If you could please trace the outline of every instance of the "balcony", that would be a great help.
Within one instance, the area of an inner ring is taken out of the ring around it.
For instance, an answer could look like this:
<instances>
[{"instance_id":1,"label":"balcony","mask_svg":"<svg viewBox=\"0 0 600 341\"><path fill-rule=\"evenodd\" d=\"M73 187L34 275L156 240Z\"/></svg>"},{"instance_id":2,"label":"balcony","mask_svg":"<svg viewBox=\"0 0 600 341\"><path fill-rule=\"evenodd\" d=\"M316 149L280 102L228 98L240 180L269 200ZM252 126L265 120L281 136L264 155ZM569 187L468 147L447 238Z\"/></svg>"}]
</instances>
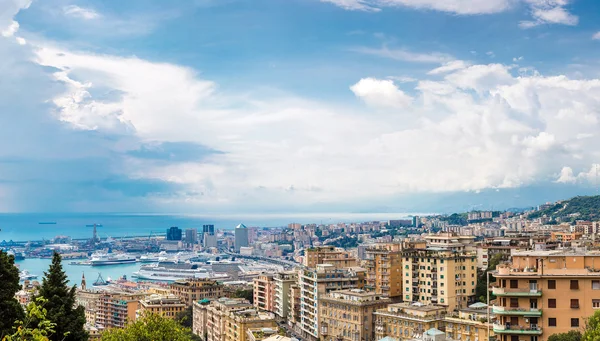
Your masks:
<instances>
[{"instance_id":1,"label":"balcony","mask_svg":"<svg viewBox=\"0 0 600 341\"><path fill-rule=\"evenodd\" d=\"M531 327L523 326L514 326L497 324L493 324L493 329L494 333L499 334L510 334L533 335L542 335L542 328L535 326Z\"/></svg>"},{"instance_id":2,"label":"balcony","mask_svg":"<svg viewBox=\"0 0 600 341\"><path fill-rule=\"evenodd\" d=\"M512 297L541 297L543 292L539 289L511 289L507 288L493 287L492 289L492 293L497 296Z\"/></svg>"},{"instance_id":3,"label":"balcony","mask_svg":"<svg viewBox=\"0 0 600 341\"><path fill-rule=\"evenodd\" d=\"M542 311L538 309L532 308L514 308L497 306L493 306L493 313L499 315L521 316L536 317L542 316Z\"/></svg>"}]
</instances>

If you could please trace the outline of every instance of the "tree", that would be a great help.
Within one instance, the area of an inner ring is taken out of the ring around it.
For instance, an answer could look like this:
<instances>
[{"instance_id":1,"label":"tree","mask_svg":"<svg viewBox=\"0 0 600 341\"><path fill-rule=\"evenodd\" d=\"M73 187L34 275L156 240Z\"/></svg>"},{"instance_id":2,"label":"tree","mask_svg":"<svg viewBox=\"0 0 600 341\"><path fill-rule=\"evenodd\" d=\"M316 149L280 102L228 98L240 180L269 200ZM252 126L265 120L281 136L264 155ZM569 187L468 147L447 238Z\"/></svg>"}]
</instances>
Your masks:
<instances>
[{"instance_id":1,"label":"tree","mask_svg":"<svg viewBox=\"0 0 600 341\"><path fill-rule=\"evenodd\" d=\"M243 298L247 300L252 304L254 299L253 296L253 289L247 289L249 290L242 289L238 289L233 295L234 298Z\"/></svg>"},{"instance_id":2,"label":"tree","mask_svg":"<svg viewBox=\"0 0 600 341\"><path fill-rule=\"evenodd\" d=\"M566 333L562 333L550 335L548 339L548 341L581 341L582 337L582 333L576 330L573 330Z\"/></svg>"},{"instance_id":3,"label":"tree","mask_svg":"<svg viewBox=\"0 0 600 341\"><path fill-rule=\"evenodd\" d=\"M121 329L114 328L109 329L102 333L102 341L190 341L194 340L189 329L185 328L178 324L175 320L166 318L155 314L146 314L132 323L128 324L125 328Z\"/></svg>"},{"instance_id":4,"label":"tree","mask_svg":"<svg viewBox=\"0 0 600 341\"><path fill-rule=\"evenodd\" d=\"M584 341L595 341L600 340L600 311L597 310L588 320L583 334L581 340Z\"/></svg>"},{"instance_id":5,"label":"tree","mask_svg":"<svg viewBox=\"0 0 600 341\"><path fill-rule=\"evenodd\" d=\"M44 272L44 277L37 297L44 297L47 301L44 306L47 310L50 321L55 324L55 333L48 339L52 341L77 341L88 340L88 333L85 331L84 326L86 321L84 308L81 306L75 307L76 286L69 287L67 277L62 267L61 260L61 256L55 252L50 266L48 272Z\"/></svg>"},{"instance_id":6,"label":"tree","mask_svg":"<svg viewBox=\"0 0 600 341\"><path fill-rule=\"evenodd\" d=\"M181 326L186 328L190 328L192 327L193 317L193 306L188 306L185 310L177 314L176 318L175 319Z\"/></svg>"},{"instance_id":7,"label":"tree","mask_svg":"<svg viewBox=\"0 0 600 341\"><path fill-rule=\"evenodd\" d=\"M23 321L19 320L16 321L15 326L16 331L11 335L6 336L1 340L6 341L49 341L49 336L54 333L55 324L49 321L47 317L47 311L44 307L46 300L41 297L35 301L30 303L27 308L27 315ZM35 328L30 327L35 324Z\"/></svg>"},{"instance_id":8,"label":"tree","mask_svg":"<svg viewBox=\"0 0 600 341\"><path fill-rule=\"evenodd\" d=\"M479 272L478 277L478 281L476 287L476 297L479 302L487 303L487 289L488 291L487 282L487 272L495 270L497 265L501 262L508 259L508 255L503 253L498 253L493 256L489 259L488 266L486 270L487 271Z\"/></svg>"},{"instance_id":9,"label":"tree","mask_svg":"<svg viewBox=\"0 0 600 341\"><path fill-rule=\"evenodd\" d=\"M14 256L8 254L0 250L0 317L0 338L11 333L13 329L13 323L17 320L22 320L24 317L24 312L21 306L15 297L15 293L20 290L19 277L19 272L14 263Z\"/></svg>"}]
</instances>

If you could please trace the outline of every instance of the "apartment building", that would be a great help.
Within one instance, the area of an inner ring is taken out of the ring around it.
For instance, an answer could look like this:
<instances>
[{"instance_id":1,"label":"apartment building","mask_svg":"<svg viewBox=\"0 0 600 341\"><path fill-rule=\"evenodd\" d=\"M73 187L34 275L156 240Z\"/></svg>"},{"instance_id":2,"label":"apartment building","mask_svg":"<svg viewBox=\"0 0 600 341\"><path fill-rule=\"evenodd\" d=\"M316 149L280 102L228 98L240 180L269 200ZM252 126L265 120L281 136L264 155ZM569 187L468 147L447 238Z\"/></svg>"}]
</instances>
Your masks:
<instances>
[{"instance_id":1,"label":"apartment building","mask_svg":"<svg viewBox=\"0 0 600 341\"><path fill-rule=\"evenodd\" d=\"M275 285L274 276L271 274L262 274L253 280L253 298L254 306L258 309L264 311L275 312Z\"/></svg>"},{"instance_id":2,"label":"apartment building","mask_svg":"<svg viewBox=\"0 0 600 341\"><path fill-rule=\"evenodd\" d=\"M203 341L222 341L225 337L225 330L227 321L226 317L230 312L234 311L251 309L252 305L247 300L240 298L233 299L229 298L221 298L209 302L204 301L198 302L193 304L193 312L194 318L196 315L200 316L198 321L193 326L193 333L205 339Z\"/></svg>"},{"instance_id":3,"label":"apartment building","mask_svg":"<svg viewBox=\"0 0 600 341\"><path fill-rule=\"evenodd\" d=\"M590 252L566 250L555 250L551 251L522 251L513 254L512 263L498 265L495 275L498 285L492 289L497 298L493 311L497 317L497 321L492 328L501 341L525 340L530 341L546 341L550 335L579 329L585 326L585 322L600 306L600 252Z\"/></svg>"},{"instance_id":4,"label":"apartment building","mask_svg":"<svg viewBox=\"0 0 600 341\"><path fill-rule=\"evenodd\" d=\"M213 299L222 297L224 292L224 286L213 280L203 279L181 279L169 284L170 293L180 298L187 306L191 306L194 301L205 299Z\"/></svg>"},{"instance_id":5,"label":"apartment building","mask_svg":"<svg viewBox=\"0 0 600 341\"><path fill-rule=\"evenodd\" d=\"M489 340L489 337L495 336L492 327L491 322L488 321L488 308L487 304L477 302L471 305L467 308L447 314L444 318L446 334L449 339L465 341L484 341ZM493 314L490 319L494 318Z\"/></svg>"},{"instance_id":6,"label":"apartment building","mask_svg":"<svg viewBox=\"0 0 600 341\"><path fill-rule=\"evenodd\" d=\"M140 308L137 316L142 316L146 313L150 313L159 315L170 319L174 319L177 315L185 310L187 306L180 298L174 295L165 296L157 295L150 295L150 296L140 301Z\"/></svg>"},{"instance_id":7,"label":"apartment building","mask_svg":"<svg viewBox=\"0 0 600 341\"><path fill-rule=\"evenodd\" d=\"M349 252L341 248L337 248L333 246L320 246L311 248L305 250L305 254L303 262L303 265L309 268L315 268L319 264L330 264L337 268L354 267L358 265L355 257Z\"/></svg>"},{"instance_id":8,"label":"apartment building","mask_svg":"<svg viewBox=\"0 0 600 341\"><path fill-rule=\"evenodd\" d=\"M299 270L300 304L300 317L299 322L303 338L316 340L319 336L319 322L318 315L320 298L330 292L337 290L360 288L364 288L365 274L364 268L351 268L339 269L330 264L318 264L315 269L305 269Z\"/></svg>"},{"instance_id":9,"label":"apartment building","mask_svg":"<svg viewBox=\"0 0 600 341\"><path fill-rule=\"evenodd\" d=\"M100 299L103 293L99 291L83 290L77 290L76 295L76 306L83 306L85 310L86 323L92 326L96 326L96 319L98 311L98 307Z\"/></svg>"},{"instance_id":10,"label":"apartment building","mask_svg":"<svg viewBox=\"0 0 600 341\"><path fill-rule=\"evenodd\" d=\"M139 304L140 300L144 299L147 294L143 293L107 292L102 293L97 303L96 321L96 325L99 329L112 328L123 328L127 323L136 319L136 312L139 308Z\"/></svg>"},{"instance_id":11,"label":"apartment building","mask_svg":"<svg viewBox=\"0 0 600 341\"><path fill-rule=\"evenodd\" d=\"M402 296L402 267L403 263L402 258L402 244L398 243L388 243L384 244L374 244L365 250L366 258L365 262L367 271L366 288L372 290L381 295L385 295L389 297L397 297Z\"/></svg>"},{"instance_id":12,"label":"apartment building","mask_svg":"<svg viewBox=\"0 0 600 341\"><path fill-rule=\"evenodd\" d=\"M551 235L550 240L555 241L561 243L570 242L579 239L581 239L583 234L580 232L566 232L554 231L556 232L551 232Z\"/></svg>"},{"instance_id":13,"label":"apartment building","mask_svg":"<svg viewBox=\"0 0 600 341\"><path fill-rule=\"evenodd\" d=\"M382 296L374 292L369 292L359 289L352 289L348 290L335 291L322 296L319 303L320 309L319 313L321 340L326 341L353 341L357 340L368 341L374 340L374 329L373 312L379 309L385 308L391 301L388 297Z\"/></svg>"},{"instance_id":14,"label":"apartment building","mask_svg":"<svg viewBox=\"0 0 600 341\"><path fill-rule=\"evenodd\" d=\"M460 252L474 250L475 245L474 242L475 237L470 235L461 235L451 232L441 232L434 234L428 234L422 238L426 241L427 247L436 248Z\"/></svg>"},{"instance_id":15,"label":"apartment building","mask_svg":"<svg viewBox=\"0 0 600 341\"><path fill-rule=\"evenodd\" d=\"M434 304L445 307L450 311L459 308L465 308L475 300L475 290L477 283L477 266L476 251L457 251L432 247L424 249L410 249L403 251L403 272L404 302L420 302L427 305Z\"/></svg>"},{"instance_id":16,"label":"apartment building","mask_svg":"<svg viewBox=\"0 0 600 341\"><path fill-rule=\"evenodd\" d=\"M376 310L372 315L375 320L375 340L380 340L387 336L398 340L412 339L432 328L440 329L444 326L445 308L440 306L428 305L424 305L420 303L398 303L389 305L387 308Z\"/></svg>"},{"instance_id":17,"label":"apartment building","mask_svg":"<svg viewBox=\"0 0 600 341\"><path fill-rule=\"evenodd\" d=\"M248 330L251 329L265 328L278 330L277 324L275 320L275 316L273 313L263 312L253 309L248 309L246 310L242 310L230 312L226 317L225 331L224 338L220 341L246 341L248 338Z\"/></svg>"},{"instance_id":18,"label":"apartment building","mask_svg":"<svg viewBox=\"0 0 600 341\"><path fill-rule=\"evenodd\" d=\"M288 323L291 327L298 326L301 320L300 317L300 313L301 301L300 303L301 295L301 289L298 283L298 281L290 286L290 289L288 297L289 304L288 315Z\"/></svg>"},{"instance_id":19,"label":"apartment building","mask_svg":"<svg viewBox=\"0 0 600 341\"><path fill-rule=\"evenodd\" d=\"M273 277L275 284L274 312L277 316L282 319L287 319L290 312L290 294L291 286L298 282L298 273L293 271L289 272L281 272L274 275Z\"/></svg>"}]
</instances>

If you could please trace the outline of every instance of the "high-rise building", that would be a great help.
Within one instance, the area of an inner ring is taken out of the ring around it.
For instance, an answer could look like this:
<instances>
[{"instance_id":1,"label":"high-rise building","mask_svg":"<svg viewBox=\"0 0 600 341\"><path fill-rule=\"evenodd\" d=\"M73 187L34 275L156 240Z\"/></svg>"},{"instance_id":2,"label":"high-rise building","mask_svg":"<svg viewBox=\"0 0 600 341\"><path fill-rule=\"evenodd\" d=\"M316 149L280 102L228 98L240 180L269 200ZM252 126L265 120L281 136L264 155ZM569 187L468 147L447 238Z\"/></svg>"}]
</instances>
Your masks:
<instances>
[{"instance_id":1,"label":"high-rise building","mask_svg":"<svg viewBox=\"0 0 600 341\"><path fill-rule=\"evenodd\" d=\"M550 335L585 328L586 319L594 314L600 306L600 253L594 252L555 250L553 251L524 251L512 253L512 264L499 264L495 275L497 287L493 288L493 293L496 297L496 305L492 309L498 320L492 328L501 341L510 341L516 339L546 341Z\"/></svg>"},{"instance_id":2,"label":"high-rise building","mask_svg":"<svg viewBox=\"0 0 600 341\"><path fill-rule=\"evenodd\" d=\"M180 298L188 307L195 301L205 299L216 299L222 297L224 292L224 285L214 280L204 279L181 279L169 284L170 293Z\"/></svg>"},{"instance_id":3,"label":"high-rise building","mask_svg":"<svg viewBox=\"0 0 600 341\"><path fill-rule=\"evenodd\" d=\"M402 244L398 243L387 243L385 244L375 244L366 249L366 259L367 277L366 288L373 290L379 294L394 297L402 296L402 280L403 276L402 268L403 264L402 257Z\"/></svg>"},{"instance_id":4,"label":"high-rise building","mask_svg":"<svg viewBox=\"0 0 600 341\"><path fill-rule=\"evenodd\" d=\"M189 245L193 245L198 243L198 234L197 229L190 228L185 230L185 236L184 240L185 244Z\"/></svg>"},{"instance_id":5,"label":"high-rise building","mask_svg":"<svg viewBox=\"0 0 600 341\"><path fill-rule=\"evenodd\" d=\"M357 266L357 261L351 253L341 248L337 248L333 246L319 246L306 249L304 258L303 265L310 268L315 268L319 264L330 264L337 268L352 267Z\"/></svg>"},{"instance_id":6,"label":"high-rise building","mask_svg":"<svg viewBox=\"0 0 600 341\"><path fill-rule=\"evenodd\" d=\"M267 311L274 312L275 310L274 299L275 301L275 283L273 275L267 274L262 274L253 280L253 300L254 306L258 309L262 311Z\"/></svg>"},{"instance_id":7,"label":"high-rise building","mask_svg":"<svg viewBox=\"0 0 600 341\"><path fill-rule=\"evenodd\" d=\"M322 296L336 290L363 288L365 272L363 268L353 268L339 269L330 264L318 264L315 269L302 269L298 271L300 292L300 316L299 321L303 339L316 340L319 338L319 303Z\"/></svg>"},{"instance_id":8,"label":"high-rise building","mask_svg":"<svg viewBox=\"0 0 600 341\"><path fill-rule=\"evenodd\" d=\"M291 306L290 301L290 295L291 287L298 282L298 276L297 272L291 271L289 272L281 272L274 275L275 287L275 313L278 317L283 319L287 319L290 314L290 310Z\"/></svg>"},{"instance_id":9,"label":"high-rise building","mask_svg":"<svg viewBox=\"0 0 600 341\"><path fill-rule=\"evenodd\" d=\"M100 329L111 328L123 328L128 322L135 321L136 317L136 312L139 308L139 303L146 295L145 293L133 294L134 293L112 292L107 292L102 293L98 300L96 307L96 324Z\"/></svg>"},{"instance_id":10,"label":"high-rise building","mask_svg":"<svg viewBox=\"0 0 600 341\"><path fill-rule=\"evenodd\" d=\"M167 229L167 240L177 241L182 239L182 231L180 228L176 227L169 227L171 228Z\"/></svg>"},{"instance_id":11,"label":"high-rise building","mask_svg":"<svg viewBox=\"0 0 600 341\"><path fill-rule=\"evenodd\" d=\"M370 341L374 340L374 329L373 312L379 309L385 308L391 301L388 297L382 296L373 292L369 292L359 289L351 289L349 290L335 291L320 297L320 311L319 315L321 340L328 341L353 341L357 340Z\"/></svg>"},{"instance_id":12,"label":"high-rise building","mask_svg":"<svg viewBox=\"0 0 600 341\"><path fill-rule=\"evenodd\" d=\"M241 247L247 247L249 244L248 228L243 224L240 224L236 226L235 231L235 241L234 248L236 252L239 252Z\"/></svg>"}]
</instances>

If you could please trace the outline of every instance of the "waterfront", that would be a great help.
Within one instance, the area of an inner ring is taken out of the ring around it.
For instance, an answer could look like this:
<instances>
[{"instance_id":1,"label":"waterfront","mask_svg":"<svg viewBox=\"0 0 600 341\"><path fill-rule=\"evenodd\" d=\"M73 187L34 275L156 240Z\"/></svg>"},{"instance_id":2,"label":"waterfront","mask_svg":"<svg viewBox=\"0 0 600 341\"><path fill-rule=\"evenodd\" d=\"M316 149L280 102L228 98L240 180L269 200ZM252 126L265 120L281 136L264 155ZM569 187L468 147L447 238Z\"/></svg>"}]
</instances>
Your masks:
<instances>
[{"instance_id":1,"label":"waterfront","mask_svg":"<svg viewBox=\"0 0 600 341\"><path fill-rule=\"evenodd\" d=\"M136 271L139 270L141 263L115 265L99 266L96 267L80 265L73 265L69 264L74 260L64 259L62 263L64 271L67 275L71 285L80 285L82 274L85 274L88 287L89 286L96 281L99 272L106 281L107 278L116 279L124 275L131 280L131 274ZM47 258L29 258L27 259L15 261L21 270L27 270L32 274L38 275L37 280L41 282L43 277L43 273L48 270L51 260Z\"/></svg>"}]
</instances>

